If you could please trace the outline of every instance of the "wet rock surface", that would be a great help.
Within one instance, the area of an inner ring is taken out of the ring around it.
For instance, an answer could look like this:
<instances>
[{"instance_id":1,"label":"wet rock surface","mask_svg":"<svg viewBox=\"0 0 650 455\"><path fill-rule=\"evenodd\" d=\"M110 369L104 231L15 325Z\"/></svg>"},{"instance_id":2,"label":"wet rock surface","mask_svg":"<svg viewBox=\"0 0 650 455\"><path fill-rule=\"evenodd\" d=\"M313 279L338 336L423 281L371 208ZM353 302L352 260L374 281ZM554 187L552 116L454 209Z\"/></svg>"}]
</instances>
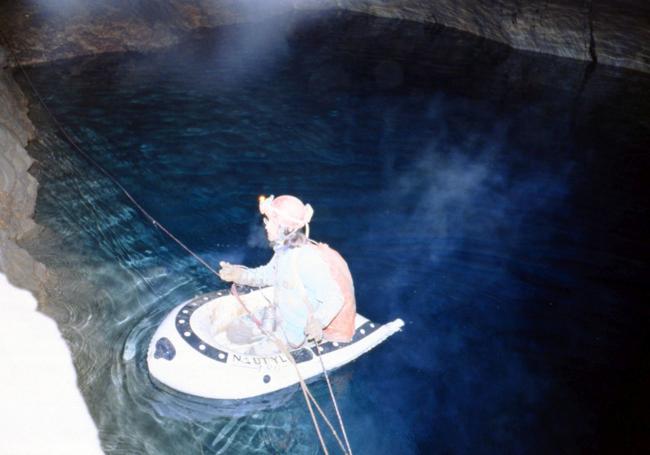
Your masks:
<instances>
[{"instance_id":1,"label":"wet rock surface","mask_svg":"<svg viewBox=\"0 0 650 455\"><path fill-rule=\"evenodd\" d=\"M34 233L37 227L32 218L38 186L36 179L27 172L33 162L24 147L34 134L34 127L27 117L27 101L7 70L3 68L0 72L0 272L6 273L13 284L28 289L40 297L43 292L43 284L46 278L46 271L44 266L36 261L23 249L16 242ZM6 54L0 47L0 67L4 66L3 59Z\"/></svg>"},{"instance_id":2,"label":"wet rock surface","mask_svg":"<svg viewBox=\"0 0 650 455\"><path fill-rule=\"evenodd\" d=\"M29 64L84 55L109 52L140 51L164 47L177 43L194 30L244 22L251 22L293 11L338 9L395 19L437 24L467 32L510 45L514 48L612 65L648 72L650 66L650 3L640 0L549 0L442 0L434 2L422 0L279 0L271 2L258 0L234 1L195 0L191 1L167 0L153 3L140 0L122 0L110 2L95 0L87 2L72 2L69 7L47 8L48 3L14 2L0 6L0 27L10 36L21 61Z\"/></svg>"},{"instance_id":3,"label":"wet rock surface","mask_svg":"<svg viewBox=\"0 0 650 455\"><path fill-rule=\"evenodd\" d=\"M521 50L527 50L583 60L593 60L605 64L625 67L646 72L650 71L650 3L639 0L628 0L621 2L602 0L581 1L575 0L530 1L514 0L444 0L433 2L422 0L339 0L338 4L347 9L370 14L415 21L436 23L501 42Z\"/></svg>"},{"instance_id":4,"label":"wet rock surface","mask_svg":"<svg viewBox=\"0 0 650 455\"><path fill-rule=\"evenodd\" d=\"M190 1L168 0L157 2L122 0L108 2L100 0L92 0L85 2L64 2L47 8L48 2L37 3L20 1L0 6L0 26L11 39L19 60L24 64L33 64L85 55L113 52L142 51L167 47L178 42L193 30L260 19L269 15L290 11L290 2L283 0L273 3L273 10L266 2L252 2L197 0Z\"/></svg>"}]
</instances>

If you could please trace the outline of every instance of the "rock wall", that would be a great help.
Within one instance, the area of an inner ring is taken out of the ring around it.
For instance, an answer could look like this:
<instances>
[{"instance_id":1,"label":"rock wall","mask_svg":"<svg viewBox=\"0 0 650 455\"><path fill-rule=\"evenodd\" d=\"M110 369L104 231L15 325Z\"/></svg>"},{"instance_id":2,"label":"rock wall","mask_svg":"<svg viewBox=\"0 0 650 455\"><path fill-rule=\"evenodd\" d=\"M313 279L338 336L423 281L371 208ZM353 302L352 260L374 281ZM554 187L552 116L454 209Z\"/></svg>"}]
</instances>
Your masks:
<instances>
[{"instance_id":1,"label":"rock wall","mask_svg":"<svg viewBox=\"0 0 650 455\"><path fill-rule=\"evenodd\" d=\"M291 0L162 0L153 2L149 0L90 0L67 2L48 0L16 0L0 6L0 31L11 39L15 51L22 64L33 64L60 59L111 52L142 51L167 47L177 43L194 30L263 19L270 16L289 12L293 8Z\"/></svg>"},{"instance_id":2,"label":"rock wall","mask_svg":"<svg viewBox=\"0 0 650 455\"><path fill-rule=\"evenodd\" d=\"M6 68L6 52L0 48L0 271L6 274L14 285L30 290L39 298L43 297L46 274L45 267L36 261L23 249L18 246L16 242L36 231L37 227L32 219L38 186L37 181L27 172L33 161L24 148L35 133L34 127L27 116L27 101Z\"/></svg>"},{"instance_id":3,"label":"rock wall","mask_svg":"<svg viewBox=\"0 0 650 455\"><path fill-rule=\"evenodd\" d=\"M645 0L417 0L335 0L337 6L348 10L386 17L436 23L507 44L517 49L537 52L624 67L650 73L650 3Z\"/></svg>"},{"instance_id":4,"label":"rock wall","mask_svg":"<svg viewBox=\"0 0 650 455\"><path fill-rule=\"evenodd\" d=\"M0 6L0 29L10 36L23 63L34 63L89 54L151 49L175 44L194 29L260 20L270 16L298 10L318 10L339 9L396 19L438 24L501 42L518 49L544 53L650 72L650 3L646 0L324 0L164 0L153 2L146 0L87 0L83 2L55 2L51 0L16 0Z\"/></svg>"},{"instance_id":5,"label":"rock wall","mask_svg":"<svg viewBox=\"0 0 650 455\"><path fill-rule=\"evenodd\" d=\"M94 455L102 453L97 430L77 386L77 377L68 347L52 319L36 311L37 303L29 292L11 286L0 272L0 307L6 320L11 322L0 331L0 354L4 365L0 372L0 401L2 405L0 412L3 422L0 428L0 454Z\"/></svg>"}]
</instances>

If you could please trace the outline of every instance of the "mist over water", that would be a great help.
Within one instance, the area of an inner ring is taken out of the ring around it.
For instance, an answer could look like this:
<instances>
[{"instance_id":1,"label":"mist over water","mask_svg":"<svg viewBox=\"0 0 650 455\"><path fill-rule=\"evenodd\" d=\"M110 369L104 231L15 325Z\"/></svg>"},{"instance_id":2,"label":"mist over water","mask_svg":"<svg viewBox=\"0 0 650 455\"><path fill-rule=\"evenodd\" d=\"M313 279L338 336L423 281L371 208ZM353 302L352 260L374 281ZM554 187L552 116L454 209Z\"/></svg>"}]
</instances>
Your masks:
<instances>
[{"instance_id":1,"label":"mist over water","mask_svg":"<svg viewBox=\"0 0 650 455\"><path fill-rule=\"evenodd\" d=\"M583 69L580 63L515 53L499 45L443 30L347 15L298 21L283 16L257 26L228 27L161 53L100 56L31 68L29 74L57 117L96 160L108 169L160 222L213 265L222 260L256 266L270 259L256 205L258 194L294 194L313 205L312 237L330 244L346 257L355 279L359 312L380 323L403 317L405 329L357 361L332 375L354 453L506 453L607 452L613 447L641 448L642 411L649 398L641 386L648 373L641 360L647 349L647 202L641 198L648 184L648 125L638 120L650 113L649 78L600 68L581 89ZM211 403L159 389L146 373L145 351L154 329L174 306L196 294L226 287L145 221L110 182L61 141L40 107L32 104L32 116L43 134L30 148L40 186L36 219L46 230L27 247L52 270L57 281L44 312L54 317L72 347L80 383L107 453L318 453L318 444L301 396L292 392L273 398L274 404ZM318 381L313 390L326 401L324 385Z\"/></svg>"}]
</instances>

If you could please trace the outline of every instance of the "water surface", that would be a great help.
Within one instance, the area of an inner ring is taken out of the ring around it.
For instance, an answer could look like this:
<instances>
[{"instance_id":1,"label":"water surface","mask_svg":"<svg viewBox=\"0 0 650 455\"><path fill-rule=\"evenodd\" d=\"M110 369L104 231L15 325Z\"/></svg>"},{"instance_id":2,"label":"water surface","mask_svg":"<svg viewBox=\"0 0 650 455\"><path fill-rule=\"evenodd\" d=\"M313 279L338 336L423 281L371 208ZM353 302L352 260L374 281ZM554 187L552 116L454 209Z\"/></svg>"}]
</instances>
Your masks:
<instances>
[{"instance_id":1,"label":"water surface","mask_svg":"<svg viewBox=\"0 0 650 455\"><path fill-rule=\"evenodd\" d=\"M354 363L332 374L354 453L529 453L640 452L646 445L648 394L648 207L650 124L650 77L568 60L515 52L503 46L440 28L347 15L305 20L284 17L261 24L223 28L161 53L95 56L30 68L29 75L57 118L93 158L112 173L152 215L213 265L222 260L258 266L270 258L256 206L258 194L296 194L315 208L311 235L336 247L348 261L355 279L359 311L379 323L402 317L406 322L405 330ZM61 139L43 110L33 103L32 116L42 134L30 147L40 185L36 219L45 231L27 247L54 272L50 300L42 311L54 317L71 347L82 390L108 454L318 453L319 447L300 393L283 394L273 406L250 410L177 396L152 384L146 371L145 350L155 327L174 306L195 295L225 286L143 218L117 188ZM321 382L313 384L316 394L326 402L326 390Z\"/></svg>"}]
</instances>

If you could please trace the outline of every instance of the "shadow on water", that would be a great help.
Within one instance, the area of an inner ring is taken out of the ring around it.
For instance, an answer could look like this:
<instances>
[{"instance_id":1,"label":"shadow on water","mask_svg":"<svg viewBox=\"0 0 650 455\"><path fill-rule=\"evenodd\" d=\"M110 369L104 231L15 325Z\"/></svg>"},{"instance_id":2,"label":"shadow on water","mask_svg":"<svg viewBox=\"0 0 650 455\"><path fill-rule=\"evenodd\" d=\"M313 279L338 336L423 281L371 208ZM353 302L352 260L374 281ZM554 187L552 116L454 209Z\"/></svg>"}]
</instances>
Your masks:
<instances>
[{"instance_id":1,"label":"shadow on water","mask_svg":"<svg viewBox=\"0 0 650 455\"><path fill-rule=\"evenodd\" d=\"M650 77L605 67L597 68L583 87L584 63L514 52L490 42L441 28L335 13L325 17L281 17L261 28L252 49L237 26L205 33L175 49L144 55L104 55L31 68L28 72L60 120L95 159L107 167L157 219L214 265L221 259L255 265L269 259L256 209L259 193L296 193L315 207L312 236L339 249L352 267L360 311L377 322L402 317L407 323L403 332L333 376L354 453L527 453L639 451L647 444L647 383L648 214L647 200L650 94ZM32 104L32 115L42 135L30 147L40 185L36 217L44 232L25 246L54 272L50 302L41 310L55 318L71 346L81 385L107 453L318 453L318 445L300 394L290 392L270 407L254 411L181 397L152 383L143 360L149 338L166 313L183 300L223 285L145 222L118 191L62 142L38 106ZM325 399L321 383L313 385Z\"/></svg>"}]
</instances>

